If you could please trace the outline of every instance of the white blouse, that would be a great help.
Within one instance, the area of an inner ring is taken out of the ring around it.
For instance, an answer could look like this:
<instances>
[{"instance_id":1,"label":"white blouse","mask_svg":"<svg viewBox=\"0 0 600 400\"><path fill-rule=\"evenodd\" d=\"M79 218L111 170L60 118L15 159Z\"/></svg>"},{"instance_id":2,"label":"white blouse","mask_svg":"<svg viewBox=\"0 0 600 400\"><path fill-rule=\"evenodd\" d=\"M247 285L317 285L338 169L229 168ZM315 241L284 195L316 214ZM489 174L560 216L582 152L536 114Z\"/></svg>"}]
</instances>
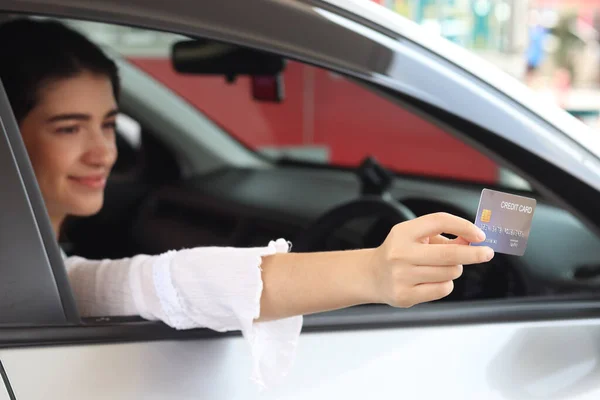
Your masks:
<instances>
[{"instance_id":1,"label":"white blouse","mask_svg":"<svg viewBox=\"0 0 600 400\"><path fill-rule=\"evenodd\" d=\"M176 329L207 328L221 332L225 331L240 330L249 344L253 360L252 379L264 388L279 382L287 373L292 365L303 321L302 316L266 322L254 322L260 316L260 302L263 286L261 271L262 256L290 251L290 244L282 239L270 242L267 247L255 248L203 247L168 252L157 256L140 255L130 258L118 260L89 260L74 256L65 258L65 264L80 314L84 317L105 316L140 316L149 320L159 320Z\"/></svg>"}]
</instances>

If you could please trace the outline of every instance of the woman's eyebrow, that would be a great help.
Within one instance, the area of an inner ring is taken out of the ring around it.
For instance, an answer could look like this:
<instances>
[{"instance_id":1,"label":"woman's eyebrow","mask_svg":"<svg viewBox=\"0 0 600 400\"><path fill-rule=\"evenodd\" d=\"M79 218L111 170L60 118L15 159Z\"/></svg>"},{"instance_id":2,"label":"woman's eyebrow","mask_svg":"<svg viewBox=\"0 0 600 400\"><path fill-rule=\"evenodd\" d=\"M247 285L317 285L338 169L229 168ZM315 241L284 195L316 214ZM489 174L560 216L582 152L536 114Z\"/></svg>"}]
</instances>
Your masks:
<instances>
[{"instance_id":1,"label":"woman's eyebrow","mask_svg":"<svg viewBox=\"0 0 600 400\"><path fill-rule=\"evenodd\" d=\"M115 116L119 113L119 110L116 108L115 108L106 113L105 117L104 117L105 119L108 118Z\"/></svg>"},{"instance_id":2,"label":"woman's eyebrow","mask_svg":"<svg viewBox=\"0 0 600 400\"><path fill-rule=\"evenodd\" d=\"M68 120L90 121L92 118L90 114L80 113L66 113L64 114L58 114L51 117L46 120L50 123L57 122ZM116 108L109 111L105 114L104 119L109 118L115 116L120 112Z\"/></svg>"},{"instance_id":3,"label":"woman's eyebrow","mask_svg":"<svg viewBox=\"0 0 600 400\"><path fill-rule=\"evenodd\" d=\"M67 120L77 120L84 121L91 120L91 115L82 113L67 113L63 114L58 114L51 117L47 119L47 122L57 122Z\"/></svg>"}]
</instances>

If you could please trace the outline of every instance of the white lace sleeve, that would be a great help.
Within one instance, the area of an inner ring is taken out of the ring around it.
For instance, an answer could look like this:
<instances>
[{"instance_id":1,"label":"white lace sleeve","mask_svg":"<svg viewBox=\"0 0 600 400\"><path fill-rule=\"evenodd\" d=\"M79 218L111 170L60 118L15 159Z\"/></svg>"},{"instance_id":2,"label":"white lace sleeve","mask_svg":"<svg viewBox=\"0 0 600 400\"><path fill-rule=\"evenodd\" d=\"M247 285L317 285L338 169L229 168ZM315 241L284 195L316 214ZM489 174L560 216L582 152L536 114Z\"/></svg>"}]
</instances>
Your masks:
<instances>
[{"instance_id":1,"label":"white lace sleeve","mask_svg":"<svg viewBox=\"0 0 600 400\"><path fill-rule=\"evenodd\" d=\"M302 316L266 322L254 322L260 314L260 301L263 285L260 267L264 256L276 253L289 251L289 243L280 239L269 243L267 247L251 248L206 247L167 252L159 256L140 255L129 259L93 261L77 257L68 257L65 262L80 312L84 316L111 316L138 315L151 320L160 320L177 329L186 329L203 327L218 331L240 330L249 343L253 358L253 379L262 387L271 386L281 380L290 369L294 358L302 324Z\"/></svg>"}]
</instances>

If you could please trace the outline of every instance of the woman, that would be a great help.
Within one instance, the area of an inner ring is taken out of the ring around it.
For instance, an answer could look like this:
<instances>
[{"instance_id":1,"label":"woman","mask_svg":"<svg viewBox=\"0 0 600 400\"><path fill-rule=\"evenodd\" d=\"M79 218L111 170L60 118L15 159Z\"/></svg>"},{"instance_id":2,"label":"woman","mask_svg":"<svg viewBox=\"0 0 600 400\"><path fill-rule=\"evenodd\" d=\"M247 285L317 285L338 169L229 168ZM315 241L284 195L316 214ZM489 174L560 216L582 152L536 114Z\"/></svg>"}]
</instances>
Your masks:
<instances>
[{"instance_id":1,"label":"woman","mask_svg":"<svg viewBox=\"0 0 600 400\"><path fill-rule=\"evenodd\" d=\"M65 265L82 316L139 315L150 320L160 320L177 329L204 327L219 331L240 330L250 343L254 361L254 378L264 385L285 374L293 357L302 322L302 315L367 303L384 303L400 308L445 297L453 290L453 281L462 274L462 265L486 262L494 256L491 248L467 245L485 240L485 234L470 222L448 214L433 214L397 225L379 248L350 251L304 254L289 253L288 243L280 238L263 248L199 248L173 251L157 256L139 255L130 259L93 261L75 257L65 258ZM0 26L0 50L4 56L0 66L0 76L5 86L56 234L67 216L88 216L97 213L103 205L103 192L108 175L116 159L115 120L118 108L119 80L115 64L83 36L55 22L15 20ZM451 241L439 235L444 231L459 237Z\"/></svg>"}]
</instances>

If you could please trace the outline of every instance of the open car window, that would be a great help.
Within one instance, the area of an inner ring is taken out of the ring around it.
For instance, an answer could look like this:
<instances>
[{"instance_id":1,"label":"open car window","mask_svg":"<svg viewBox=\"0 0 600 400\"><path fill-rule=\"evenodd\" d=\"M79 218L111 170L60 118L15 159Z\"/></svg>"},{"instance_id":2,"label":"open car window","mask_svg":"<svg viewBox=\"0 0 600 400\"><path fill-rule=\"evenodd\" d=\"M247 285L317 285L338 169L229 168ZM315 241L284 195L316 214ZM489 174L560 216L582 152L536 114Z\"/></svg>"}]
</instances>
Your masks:
<instances>
[{"instance_id":1,"label":"open car window","mask_svg":"<svg viewBox=\"0 0 600 400\"><path fill-rule=\"evenodd\" d=\"M301 163L356 168L366 157L374 156L380 163L399 174L422 178L440 178L447 186L441 186L439 192L426 199L414 195L405 202L418 215L439 211L447 211L473 220L472 210L461 208L464 202L477 203L480 189L487 186L527 192L531 189L525 180L501 167L491 158L467 144L428 118L403 107L367 87L331 71L287 59L284 67L282 98L278 101L260 101L255 98L254 82L245 75L228 80L224 74L211 76L177 71L172 57L174 44L190 39L179 35L111 25L77 21L74 25L91 38L107 47L184 99L225 133L232 136L250 149L280 163ZM494 273L468 272L462 282L479 294L473 298L496 299L508 294L520 296L527 292L522 283L515 283L509 272L527 273L534 282L532 293L545 293L543 279L559 280L562 290L569 294L587 291L586 286L572 285L562 281L562 268L581 267L595 260L589 251L568 259L563 256L571 241L578 241L589 250L598 238L590 236L581 223L570 213L542 202L536 212L528 256L525 261L500 255L488 269ZM235 217L228 216L222 220L200 209L197 225L176 224L186 236L186 245L225 243L236 226ZM161 227L165 218L178 218L190 210L161 210L147 217ZM569 240L560 241L545 234L558 226L572 228ZM472 184L474 194L457 194L457 200L451 200L454 184L460 182ZM159 231L155 235L143 234L153 244L143 250L168 249L166 244L152 238L162 236ZM258 229L255 236L260 239L278 234L277 230L267 229L263 237ZM479 282L484 274L489 285ZM153 223L141 224L151 229ZM192 239L192 231L199 240Z\"/></svg>"}]
</instances>

